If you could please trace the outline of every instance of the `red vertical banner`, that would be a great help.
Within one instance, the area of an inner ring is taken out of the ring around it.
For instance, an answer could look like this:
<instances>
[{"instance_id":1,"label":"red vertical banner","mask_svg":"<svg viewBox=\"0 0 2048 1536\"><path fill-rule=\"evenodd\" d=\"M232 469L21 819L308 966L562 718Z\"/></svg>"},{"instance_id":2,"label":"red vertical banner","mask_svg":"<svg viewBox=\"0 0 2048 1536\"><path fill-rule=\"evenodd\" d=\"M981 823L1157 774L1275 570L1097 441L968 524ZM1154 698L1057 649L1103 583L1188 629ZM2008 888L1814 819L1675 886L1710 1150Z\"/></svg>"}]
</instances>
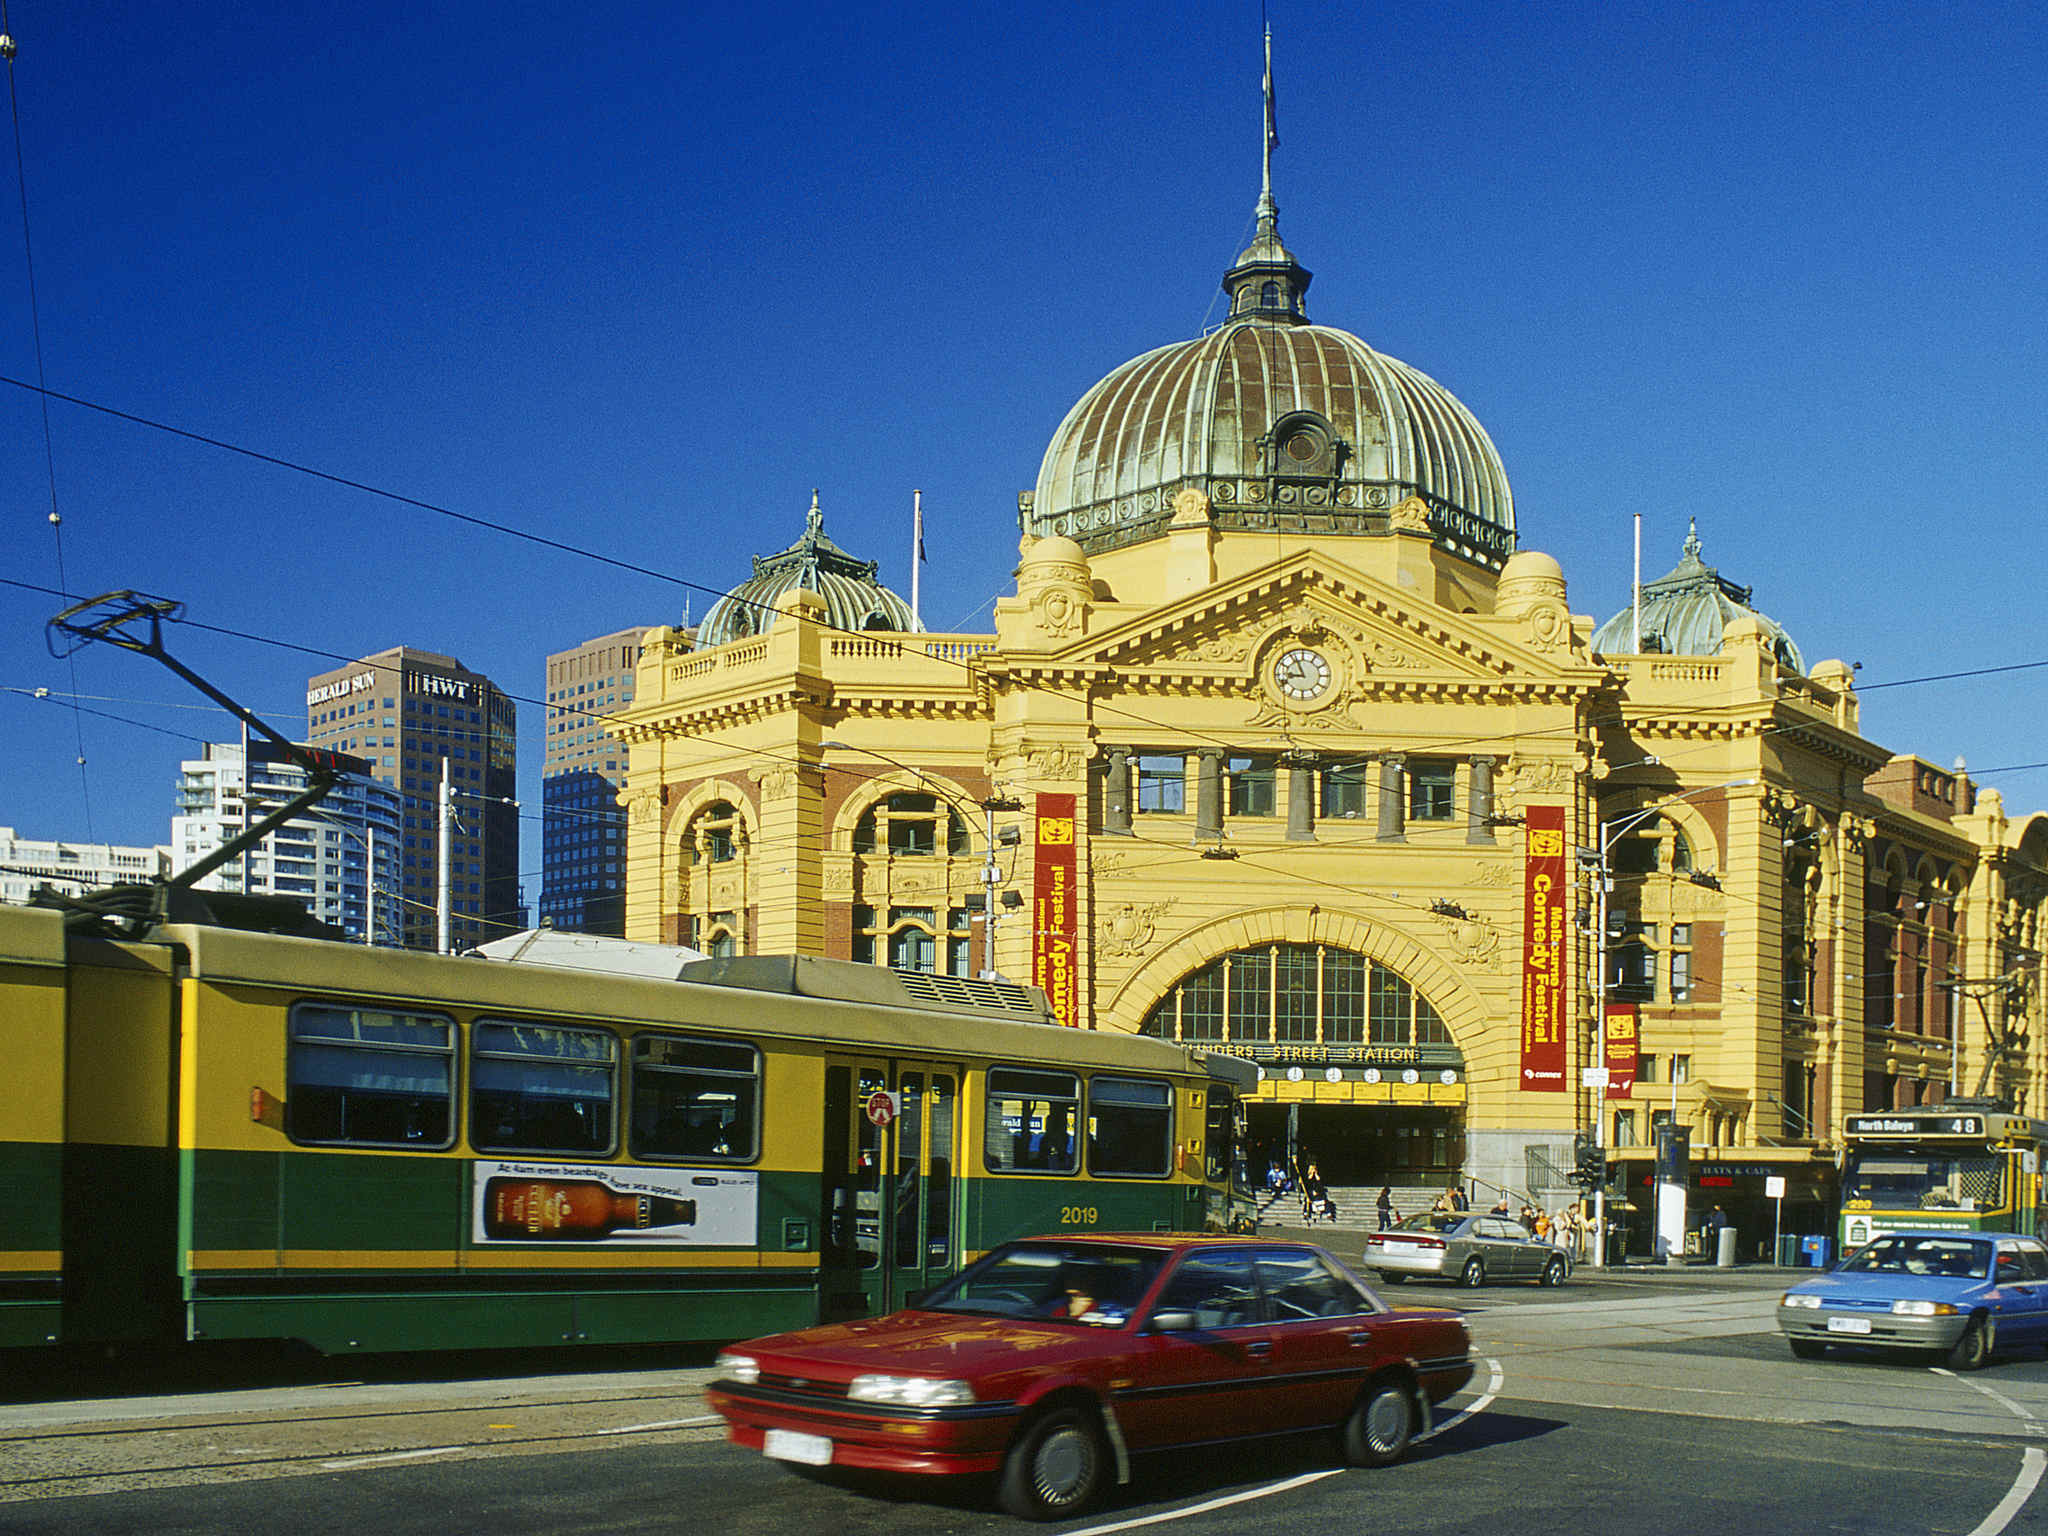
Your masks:
<instances>
[{"instance_id":1,"label":"red vertical banner","mask_svg":"<svg viewBox=\"0 0 2048 1536\"><path fill-rule=\"evenodd\" d=\"M1565 946L1568 885L1565 837L1565 807L1543 806L1526 810L1525 921L1521 1032L1521 1088L1531 1091L1562 1092L1567 1088L1568 1057Z\"/></svg>"},{"instance_id":2,"label":"red vertical banner","mask_svg":"<svg viewBox=\"0 0 2048 1536\"><path fill-rule=\"evenodd\" d=\"M1608 1003L1605 1010L1604 1062L1609 1074L1606 1095L1607 1099L1627 1099L1631 1094L1638 1067L1639 1026L1637 1005L1630 1003Z\"/></svg>"},{"instance_id":3,"label":"red vertical banner","mask_svg":"<svg viewBox=\"0 0 2048 1536\"><path fill-rule=\"evenodd\" d=\"M1045 992L1058 1023L1067 1026L1079 1026L1076 962L1076 795L1043 793L1036 796L1033 965L1033 981Z\"/></svg>"}]
</instances>

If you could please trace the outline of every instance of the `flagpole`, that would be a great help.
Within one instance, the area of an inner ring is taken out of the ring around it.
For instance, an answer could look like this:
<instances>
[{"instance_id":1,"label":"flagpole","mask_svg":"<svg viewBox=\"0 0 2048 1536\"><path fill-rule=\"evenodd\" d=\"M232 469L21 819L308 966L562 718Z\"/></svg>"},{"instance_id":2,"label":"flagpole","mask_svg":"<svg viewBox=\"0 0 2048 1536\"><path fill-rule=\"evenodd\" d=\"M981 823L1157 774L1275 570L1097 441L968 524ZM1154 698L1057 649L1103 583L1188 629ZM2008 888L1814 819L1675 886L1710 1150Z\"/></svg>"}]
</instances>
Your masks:
<instances>
[{"instance_id":1,"label":"flagpole","mask_svg":"<svg viewBox=\"0 0 2048 1536\"><path fill-rule=\"evenodd\" d=\"M911 585L910 602L913 632L922 632L924 628L921 617L921 566L924 560L921 490L913 490L913 543L911 563Z\"/></svg>"}]
</instances>

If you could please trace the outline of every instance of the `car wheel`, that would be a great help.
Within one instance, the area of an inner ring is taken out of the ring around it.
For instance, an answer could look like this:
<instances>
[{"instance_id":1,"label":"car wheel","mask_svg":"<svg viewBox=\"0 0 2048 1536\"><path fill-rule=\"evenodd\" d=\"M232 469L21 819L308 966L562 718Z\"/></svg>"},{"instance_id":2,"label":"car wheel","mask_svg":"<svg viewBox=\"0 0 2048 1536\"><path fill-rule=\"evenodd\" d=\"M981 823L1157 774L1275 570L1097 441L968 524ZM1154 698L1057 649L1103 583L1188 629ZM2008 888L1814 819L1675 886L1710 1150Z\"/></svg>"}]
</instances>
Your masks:
<instances>
[{"instance_id":1,"label":"car wheel","mask_svg":"<svg viewBox=\"0 0 2048 1536\"><path fill-rule=\"evenodd\" d=\"M1791 1337L1787 1341L1791 1351L1795 1357L1805 1360L1815 1360L1823 1358L1826 1352L1826 1345L1819 1340Z\"/></svg>"},{"instance_id":2,"label":"car wheel","mask_svg":"<svg viewBox=\"0 0 2048 1536\"><path fill-rule=\"evenodd\" d=\"M1982 1318L1973 1318L1960 1337L1946 1353L1946 1363L1956 1371L1974 1371L1984 1366L1989 1360L1992 1350L1992 1338L1988 1322Z\"/></svg>"},{"instance_id":3,"label":"car wheel","mask_svg":"<svg viewBox=\"0 0 2048 1536\"><path fill-rule=\"evenodd\" d=\"M1349 1465L1373 1467L1388 1465L1400 1459L1408 1447L1415 1429L1417 1415L1413 1394L1406 1382L1392 1376L1382 1376L1370 1382L1361 1394L1342 1430L1343 1455Z\"/></svg>"},{"instance_id":4,"label":"car wheel","mask_svg":"<svg viewBox=\"0 0 2048 1536\"><path fill-rule=\"evenodd\" d=\"M1484 1264L1479 1258L1475 1257L1468 1260L1460 1274L1459 1283L1463 1288L1476 1288L1483 1284L1485 1277Z\"/></svg>"},{"instance_id":5,"label":"car wheel","mask_svg":"<svg viewBox=\"0 0 2048 1536\"><path fill-rule=\"evenodd\" d=\"M1378 1277L1381 1282L1388 1285L1396 1285L1404 1283L1406 1278L1405 1274L1381 1272Z\"/></svg>"},{"instance_id":6,"label":"car wheel","mask_svg":"<svg viewBox=\"0 0 2048 1536\"><path fill-rule=\"evenodd\" d=\"M1566 1277L1566 1263L1561 1257L1553 1257L1546 1262L1541 1278L1541 1284L1547 1287L1562 1286Z\"/></svg>"},{"instance_id":7,"label":"car wheel","mask_svg":"<svg viewBox=\"0 0 2048 1536\"><path fill-rule=\"evenodd\" d=\"M1092 1413L1076 1406L1052 1410L1026 1426L1006 1455L999 1486L999 1500L1005 1511L1023 1518L1042 1521L1066 1518L1084 1509L1101 1490L1108 1468L1108 1450Z\"/></svg>"}]
</instances>

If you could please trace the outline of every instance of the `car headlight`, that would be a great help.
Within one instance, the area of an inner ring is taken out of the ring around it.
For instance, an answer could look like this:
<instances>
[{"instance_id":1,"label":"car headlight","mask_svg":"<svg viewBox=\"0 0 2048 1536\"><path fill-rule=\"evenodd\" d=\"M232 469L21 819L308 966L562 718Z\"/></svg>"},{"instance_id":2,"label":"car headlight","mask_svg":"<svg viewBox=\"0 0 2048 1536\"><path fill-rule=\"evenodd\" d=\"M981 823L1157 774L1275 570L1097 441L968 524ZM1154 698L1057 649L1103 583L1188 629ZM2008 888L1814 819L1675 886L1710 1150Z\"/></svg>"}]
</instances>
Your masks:
<instances>
[{"instance_id":1,"label":"car headlight","mask_svg":"<svg viewBox=\"0 0 2048 1536\"><path fill-rule=\"evenodd\" d=\"M872 1374L855 1376L848 1389L848 1400L922 1408L952 1407L972 1404L976 1400L970 1385L965 1381Z\"/></svg>"},{"instance_id":2,"label":"car headlight","mask_svg":"<svg viewBox=\"0 0 2048 1536\"><path fill-rule=\"evenodd\" d=\"M1784 1294L1781 1299L1781 1305L1791 1308L1818 1309L1821 1305L1821 1297L1813 1294L1802 1294L1794 1292Z\"/></svg>"},{"instance_id":3,"label":"car headlight","mask_svg":"<svg viewBox=\"0 0 2048 1536\"><path fill-rule=\"evenodd\" d=\"M1891 1303L1891 1311L1894 1315L1927 1317L1934 1316L1950 1316L1958 1314L1958 1308L1950 1303L1925 1300L1898 1300Z\"/></svg>"},{"instance_id":4,"label":"car headlight","mask_svg":"<svg viewBox=\"0 0 2048 1536\"><path fill-rule=\"evenodd\" d=\"M757 1384L760 1378L760 1367L757 1360L749 1356L722 1351L715 1359L714 1368L725 1378L742 1385Z\"/></svg>"}]
</instances>

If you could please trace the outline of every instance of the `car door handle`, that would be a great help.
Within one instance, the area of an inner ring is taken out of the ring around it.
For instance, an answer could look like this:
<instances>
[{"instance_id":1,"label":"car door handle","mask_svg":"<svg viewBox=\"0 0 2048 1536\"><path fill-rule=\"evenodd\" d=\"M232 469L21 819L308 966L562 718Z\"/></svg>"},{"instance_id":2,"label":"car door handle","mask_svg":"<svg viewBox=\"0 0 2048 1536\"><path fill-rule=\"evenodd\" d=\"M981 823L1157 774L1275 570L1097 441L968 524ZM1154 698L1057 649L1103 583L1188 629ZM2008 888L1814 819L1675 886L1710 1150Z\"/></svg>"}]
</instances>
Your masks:
<instances>
[{"instance_id":1,"label":"car door handle","mask_svg":"<svg viewBox=\"0 0 2048 1536\"><path fill-rule=\"evenodd\" d=\"M1244 1345L1245 1353L1250 1357L1263 1359L1272 1353L1272 1344L1268 1341L1249 1341Z\"/></svg>"},{"instance_id":2,"label":"car door handle","mask_svg":"<svg viewBox=\"0 0 2048 1536\"><path fill-rule=\"evenodd\" d=\"M1368 1329L1347 1330L1345 1336L1351 1348L1370 1348L1374 1342L1372 1330Z\"/></svg>"}]
</instances>

